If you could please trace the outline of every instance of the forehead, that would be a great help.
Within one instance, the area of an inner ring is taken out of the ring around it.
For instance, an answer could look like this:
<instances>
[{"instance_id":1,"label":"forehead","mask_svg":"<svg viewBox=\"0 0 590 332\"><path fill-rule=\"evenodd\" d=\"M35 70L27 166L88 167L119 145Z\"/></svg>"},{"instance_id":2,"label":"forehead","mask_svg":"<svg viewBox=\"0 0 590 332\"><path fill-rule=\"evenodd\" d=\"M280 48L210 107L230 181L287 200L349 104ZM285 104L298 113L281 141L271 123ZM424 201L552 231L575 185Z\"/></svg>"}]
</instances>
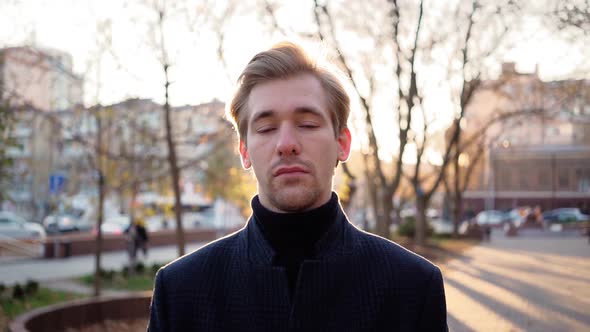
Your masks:
<instances>
[{"instance_id":1,"label":"forehead","mask_svg":"<svg viewBox=\"0 0 590 332\"><path fill-rule=\"evenodd\" d=\"M248 123L262 112L266 113L270 112L272 116L286 116L298 113L297 110L306 109L314 110L323 116L329 118L328 110L325 92L319 80L314 76L310 74L302 74L285 79L279 79L273 80L256 85L250 93L248 100L248 112L247 119Z\"/></svg>"}]
</instances>

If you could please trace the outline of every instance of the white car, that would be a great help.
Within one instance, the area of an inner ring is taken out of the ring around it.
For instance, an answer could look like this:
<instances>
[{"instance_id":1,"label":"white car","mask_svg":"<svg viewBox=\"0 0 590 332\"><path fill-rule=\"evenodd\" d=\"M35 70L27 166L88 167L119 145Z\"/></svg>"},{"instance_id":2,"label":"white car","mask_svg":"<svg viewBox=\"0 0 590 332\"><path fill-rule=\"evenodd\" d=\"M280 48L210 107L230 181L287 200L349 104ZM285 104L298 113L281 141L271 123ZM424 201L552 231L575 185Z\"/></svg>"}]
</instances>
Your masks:
<instances>
[{"instance_id":1,"label":"white car","mask_svg":"<svg viewBox=\"0 0 590 332\"><path fill-rule=\"evenodd\" d=\"M46 233L43 227L39 224L27 221L23 218L11 212L0 211L0 239L29 239L44 240L46 237Z\"/></svg>"},{"instance_id":2,"label":"white car","mask_svg":"<svg viewBox=\"0 0 590 332\"><path fill-rule=\"evenodd\" d=\"M119 235L123 234L130 224L130 219L129 215L112 215L105 218L101 226L101 230L103 234L115 234ZM92 233L96 234L96 226Z\"/></svg>"},{"instance_id":3,"label":"white car","mask_svg":"<svg viewBox=\"0 0 590 332\"><path fill-rule=\"evenodd\" d=\"M430 220L430 225L432 226L434 233L439 234L452 234L453 232L453 225L452 221L443 219L444 218L435 218Z\"/></svg>"},{"instance_id":4,"label":"white car","mask_svg":"<svg viewBox=\"0 0 590 332\"><path fill-rule=\"evenodd\" d=\"M63 232L69 232L78 231L81 221L78 217L72 214L68 213L60 213L58 214L52 214L45 217L42 223L48 233L52 234Z\"/></svg>"}]
</instances>

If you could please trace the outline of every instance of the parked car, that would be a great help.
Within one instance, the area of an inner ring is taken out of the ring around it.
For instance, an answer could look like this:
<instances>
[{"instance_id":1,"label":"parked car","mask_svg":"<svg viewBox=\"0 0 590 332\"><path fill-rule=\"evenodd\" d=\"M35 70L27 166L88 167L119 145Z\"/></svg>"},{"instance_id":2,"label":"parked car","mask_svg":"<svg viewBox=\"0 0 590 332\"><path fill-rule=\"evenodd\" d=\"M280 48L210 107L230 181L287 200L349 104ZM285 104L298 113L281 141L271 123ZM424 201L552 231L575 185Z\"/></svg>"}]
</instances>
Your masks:
<instances>
[{"instance_id":1,"label":"parked car","mask_svg":"<svg viewBox=\"0 0 590 332\"><path fill-rule=\"evenodd\" d=\"M441 218L434 218L429 221L430 224L433 229L434 233L439 234L452 234L453 232L453 225L452 221L444 219L445 218L439 217Z\"/></svg>"},{"instance_id":2,"label":"parked car","mask_svg":"<svg viewBox=\"0 0 590 332\"><path fill-rule=\"evenodd\" d=\"M483 226L500 227L504 227L506 223L510 223L510 220L506 213L501 211L495 210L486 210L482 211L475 216L475 221L478 225Z\"/></svg>"},{"instance_id":3,"label":"parked car","mask_svg":"<svg viewBox=\"0 0 590 332\"><path fill-rule=\"evenodd\" d=\"M546 228L557 230L562 229L564 224L569 224L581 222L586 222L590 221L590 216L584 214L577 208L558 208L558 209L547 211L543 214L543 220Z\"/></svg>"},{"instance_id":4,"label":"parked car","mask_svg":"<svg viewBox=\"0 0 590 332\"><path fill-rule=\"evenodd\" d=\"M101 230L103 234L123 234L130 224L130 216L123 214L121 215L112 215L104 219L101 226ZM96 225L93 230L93 233L96 234Z\"/></svg>"},{"instance_id":5,"label":"parked car","mask_svg":"<svg viewBox=\"0 0 590 332\"><path fill-rule=\"evenodd\" d=\"M90 222L86 221L79 216L73 213L60 213L56 214L52 214L45 217L42 223L47 233L52 234L68 232L81 231L89 230L91 227Z\"/></svg>"},{"instance_id":6,"label":"parked car","mask_svg":"<svg viewBox=\"0 0 590 332\"><path fill-rule=\"evenodd\" d=\"M46 232L40 224L30 222L19 216L11 212L0 211L0 238L23 239L31 239L44 240L46 236Z\"/></svg>"},{"instance_id":7,"label":"parked car","mask_svg":"<svg viewBox=\"0 0 590 332\"><path fill-rule=\"evenodd\" d=\"M204 227L214 227L214 213L213 209L207 209L201 212L183 212L182 215L183 229L194 229ZM167 218L165 215L159 214L151 216L145 218L146 226L148 231L152 232L166 229L167 230L172 230L176 229L176 221L174 216Z\"/></svg>"}]
</instances>

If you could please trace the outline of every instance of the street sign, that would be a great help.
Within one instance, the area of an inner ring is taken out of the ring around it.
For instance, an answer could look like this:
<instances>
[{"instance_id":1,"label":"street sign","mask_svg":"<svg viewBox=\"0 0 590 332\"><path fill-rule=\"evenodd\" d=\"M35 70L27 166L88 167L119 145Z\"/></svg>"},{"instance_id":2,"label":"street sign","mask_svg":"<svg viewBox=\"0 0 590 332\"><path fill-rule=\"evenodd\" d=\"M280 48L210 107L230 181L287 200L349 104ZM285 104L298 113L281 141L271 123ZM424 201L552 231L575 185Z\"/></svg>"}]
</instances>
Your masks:
<instances>
[{"instance_id":1,"label":"street sign","mask_svg":"<svg viewBox=\"0 0 590 332\"><path fill-rule=\"evenodd\" d=\"M52 194L57 194L64 190L66 179L65 175L60 173L54 173L50 175L49 182L49 192Z\"/></svg>"}]
</instances>

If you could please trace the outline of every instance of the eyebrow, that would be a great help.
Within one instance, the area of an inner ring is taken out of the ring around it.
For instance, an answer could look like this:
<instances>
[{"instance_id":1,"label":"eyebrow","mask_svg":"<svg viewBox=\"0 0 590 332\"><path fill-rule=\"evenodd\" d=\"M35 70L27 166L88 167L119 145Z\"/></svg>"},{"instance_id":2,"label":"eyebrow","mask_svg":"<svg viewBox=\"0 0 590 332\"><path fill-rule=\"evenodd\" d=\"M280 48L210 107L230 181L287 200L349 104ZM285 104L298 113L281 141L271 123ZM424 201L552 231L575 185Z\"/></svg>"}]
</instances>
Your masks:
<instances>
[{"instance_id":1,"label":"eyebrow","mask_svg":"<svg viewBox=\"0 0 590 332\"><path fill-rule=\"evenodd\" d=\"M299 107L295 109L296 116L297 115L304 114L311 114L323 118L322 113L318 110L314 108L310 107ZM274 110L265 110L256 114L251 121L251 123L254 123L262 119L267 118L273 117L276 113Z\"/></svg>"}]
</instances>

